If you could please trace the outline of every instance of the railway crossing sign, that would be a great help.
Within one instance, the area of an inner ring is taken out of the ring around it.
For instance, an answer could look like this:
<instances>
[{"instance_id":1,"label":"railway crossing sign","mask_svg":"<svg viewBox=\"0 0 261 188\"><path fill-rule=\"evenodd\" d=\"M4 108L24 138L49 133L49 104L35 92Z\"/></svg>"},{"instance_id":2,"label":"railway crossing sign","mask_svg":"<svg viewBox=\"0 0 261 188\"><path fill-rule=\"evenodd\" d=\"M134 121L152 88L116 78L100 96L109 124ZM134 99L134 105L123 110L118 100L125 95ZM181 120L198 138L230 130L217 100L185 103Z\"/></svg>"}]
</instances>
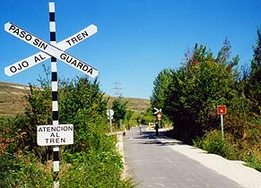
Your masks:
<instances>
[{"instance_id":1,"label":"railway crossing sign","mask_svg":"<svg viewBox=\"0 0 261 188\"><path fill-rule=\"evenodd\" d=\"M161 113L162 109L158 109L154 107L155 112L154 113L154 114Z\"/></svg>"},{"instance_id":2,"label":"railway crossing sign","mask_svg":"<svg viewBox=\"0 0 261 188\"><path fill-rule=\"evenodd\" d=\"M53 121L53 125L41 125L37 127L37 142L39 146L53 146L53 168L54 174L53 178L54 182L54 188L59 188L59 145L64 145L73 144L74 140L73 134L74 126L70 124L66 125L60 125L58 119L58 90L57 67L57 63L56 58L93 78L95 78L99 74L98 70L90 65L64 51L69 48L79 43L88 38L97 32L97 28L94 24L87 27L75 34L69 37L58 43L56 43L56 34L55 11L55 6L54 2L49 2L49 17L50 39L50 43L47 42L10 22L7 22L4 26L4 30L10 34L16 37L41 50L41 52L37 53L15 63L9 66L5 67L5 74L8 76L12 76L30 68L50 58L51 58L52 102Z\"/></svg>"},{"instance_id":3,"label":"railway crossing sign","mask_svg":"<svg viewBox=\"0 0 261 188\"><path fill-rule=\"evenodd\" d=\"M55 45L46 42L38 37L37 37L23 29L17 26L10 22L7 22L4 27L5 31L14 36L24 41L41 50L42 52L36 54L5 68L5 74L9 76L13 75L29 68L51 57L52 56L60 60L93 78L98 77L98 70L90 65L79 59L63 51L77 44L81 41L92 35L97 32L97 26L91 25L83 30L72 36ZM91 31L89 35L87 31Z\"/></svg>"},{"instance_id":4,"label":"railway crossing sign","mask_svg":"<svg viewBox=\"0 0 261 188\"><path fill-rule=\"evenodd\" d=\"M38 52L40 53L37 53L24 59L12 64L12 65L5 67L5 74L8 76L12 76L30 68L50 58L51 56L43 52ZM85 28L73 35L67 38L56 44L53 44L53 45L62 50L66 50L78 44L91 36L97 32L97 28L95 25L91 24L91 25Z\"/></svg>"}]
</instances>

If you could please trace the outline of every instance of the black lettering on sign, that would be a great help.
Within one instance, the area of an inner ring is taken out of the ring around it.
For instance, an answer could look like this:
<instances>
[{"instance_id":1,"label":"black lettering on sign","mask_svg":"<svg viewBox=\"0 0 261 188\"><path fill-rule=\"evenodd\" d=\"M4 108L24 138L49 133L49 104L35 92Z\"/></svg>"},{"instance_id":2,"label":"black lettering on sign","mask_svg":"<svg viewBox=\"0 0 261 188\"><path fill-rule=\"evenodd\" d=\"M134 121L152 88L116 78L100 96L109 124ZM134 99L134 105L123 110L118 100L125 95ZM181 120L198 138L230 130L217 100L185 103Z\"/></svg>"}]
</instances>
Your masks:
<instances>
[{"instance_id":1,"label":"black lettering on sign","mask_svg":"<svg viewBox=\"0 0 261 188\"><path fill-rule=\"evenodd\" d=\"M90 68L87 73L93 74L93 68Z\"/></svg>"},{"instance_id":2,"label":"black lettering on sign","mask_svg":"<svg viewBox=\"0 0 261 188\"><path fill-rule=\"evenodd\" d=\"M23 61L23 62L18 64L16 68L16 66L12 66L10 67L10 71L13 73L17 72L17 70L23 70L21 69L25 68L29 66L29 63L27 61Z\"/></svg>"},{"instance_id":3,"label":"black lettering on sign","mask_svg":"<svg viewBox=\"0 0 261 188\"><path fill-rule=\"evenodd\" d=\"M17 28L13 25L11 25L9 29L9 31L14 30Z\"/></svg>"},{"instance_id":4,"label":"black lettering on sign","mask_svg":"<svg viewBox=\"0 0 261 188\"><path fill-rule=\"evenodd\" d=\"M72 58L71 66L72 65L76 67L77 67L77 60Z\"/></svg>"},{"instance_id":5,"label":"black lettering on sign","mask_svg":"<svg viewBox=\"0 0 261 188\"><path fill-rule=\"evenodd\" d=\"M87 31L85 31L79 34L75 37L73 37L66 41L66 44L67 42L70 46L79 42L87 37L88 37L88 35Z\"/></svg>"},{"instance_id":6,"label":"black lettering on sign","mask_svg":"<svg viewBox=\"0 0 261 188\"><path fill-rule=\"evenodd\" d=\"M18 70L17 69L15 66L11 66L10 69L11 72L14 73Z\"/></svg>"},{"instance_id":7,"label":"black lettering on sign","mask_svg":"<svg viewBox=\"0 0 261 188\"><path fill-rule=\"evenodd\" d=\"M81 41L83 38L81 34L79 34L75 37L77 37L78 41Z\"/></svg>"},{"instance_id":8,"label":"black lettering on sign","mask_svg":"<svg viewBox=\"0 0 261 188\"><path fill-rule=\"evenodd\" d=\"M84 64L84 65L82 69L83 71L87 71L88 70L88 66Z\"/></svg>"},{"instance_id":9,"label":"black lettering on sign","mask_svg":"<svg viewBox=\"0 0 261 188\"><path fill-rule=\"evenodd\" d=\"M66 43L67 43L71 46L70 40L67 40Z\"/></svg>"},{"instance_id":10,"label":"black lettering on sign","mask_svg":"<svg viewBox=\"0 0 261 188\"><path fill-rule=\"evenodd\" d=\"M41 49L47 50L46 49L48 46L49 45L39 39L37 38L36 38L33 43L33 44Z\"/></svg>"},{"instance_id":11,"label":"black lettering on sign","mask_svg":"<svg viewBox=\"0 0 261 188\"><path fill-rule=\"evenodd\" d=\"M61 59L66 61L67 63L72 65L77 68L79 68L83 71L88 73L93 74L93 68L90 67L82 62L81 62L76 59L72 57L67 55L68 54L62 53L60 56Z\"/></svg>"},{"instance_id":12,"label":"black lettering on sign","mask_svg":"<svg viewBox=\"0 0 261 188\"><path fill-rule=\"evenodd\" d=\"M81 33L83 37L84 38L88 37L88 35L87 31L85 31Z\"/></svg>"},{"instance_id":13,"label":"black lettering on sign","mask_svg":"<svg viewBox=\"0 0 261 188\"><path fill-rule=\"evenodd\" d=\"M78 68L82 69L83 63L79 62L77 66L77 68Z\"/></svg>"},{"instance_id":14,"label":"black lettering on sign","mask_svg":"<svg viewBox=\"0 0 261 188\"><path fill-rule=\"evenodd\" d=\"M78 38L74 37L70 40L74 43L73 44L77 43L77 39Z\"/></svg>"},{"instance_id":15,"label":"black lettering on sign","mask_svg":"<svg viewBox=\"0 0 261 188\"><path fill-rule=\"evenodd\" d=\"M23 39L23 37L26 41L30 41L32 39L32 35L31 35L25 31L24 30L20 30L20 29L13 25L11 25L9 29L9 31L11 31L18 36Z\"/></svg>"},{"instance_id":16,"label":"black lettering on sign","mask_svg":"<svg viewBox=\"0 0 261 188\"><path fill-rule=\"evenodd\" d=\"M41 54L38 55L40 56L34 56L35 63L38 63L38 61L41 61L47 58L41 56Z\"/></svg>"},{"instance_id":17,"label":"black lettering on sign","mask_svg":"<svg viewBox=\"0 0 261 188\"><path fill-rule=\"evenodd\" d=\"M25 31L21 31L20 36L22 38L24 38L26 36L26 32Z\"/></svg>"},{"instance_id":18,"label":"black lettering on sign","mask_svg":"<svg viewBox=\"0 0 261 188\"><path fill-rule=\"evenodd\" d=\"M66 142L66 138L61 138L61 143L65 143Z\"/></svg>"}]
</instances>

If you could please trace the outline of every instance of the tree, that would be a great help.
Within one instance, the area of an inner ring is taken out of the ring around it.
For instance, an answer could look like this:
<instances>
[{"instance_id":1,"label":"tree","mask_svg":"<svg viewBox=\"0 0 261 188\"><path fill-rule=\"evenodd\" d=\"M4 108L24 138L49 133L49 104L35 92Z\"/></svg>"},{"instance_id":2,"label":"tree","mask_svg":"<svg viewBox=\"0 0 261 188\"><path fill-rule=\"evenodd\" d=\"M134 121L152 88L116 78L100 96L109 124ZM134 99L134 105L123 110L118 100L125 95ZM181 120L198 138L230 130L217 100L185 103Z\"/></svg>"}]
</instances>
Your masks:
<instances>
[{"instance_id":1,"label":"tree","mask_svg":"<svg viewBox=\"0 0 261 188\"><path fill-rule=\"evenodd\" d=\"M125 117L127 122L127 128L129 131L131 127L130 122L131 119L134 113L135 112L131 110L127 110L126 113Z\"/></svg>"},{"instance_id":2,"label":"tree","mask_svg":"<svg viewBox=\"0 0 261 188\"><path fill-rule=\"evenodd\" d=\"M158 75L155 79L153 83L154 86L153 91L151 97L151 103L152 107L155 107L161 109L163 108L164 102L166 99L166 93L165 93L170 83L171 70L167 69L163 69Z\"/></svg>"},{"instance_id":3,"label":"tree","mask_svg":"<svg viewBox=\"0 0 261 188\"><path fill-rule=\"evenodd\" d=\"M217 58L214 58L213 53L204 46L196 44L189 59L184 63L182 67L177 70L170 70L164 72L168 74L160 72L156 79L156 88L160 88L160 92L153 92L153 98L156 98L163 103L162 107L164 114L166 114L174 124L174 130L177 136L187 142L191 142L193 138L204 135L203 134L207 131L217 127L218 123L216 113L216 106L219 104L224 104L231 108L231 111L239 111L240 107L239 102L234 99L243 99L240 101L244 101L241 89L237 82L237 78L238 74L235 68L239 60L238 56L229 61L230 49L231 47L228 40L225 40L224 45L218 54ZM159 91L159 89L155 89L154 91Z\"/></svg>"},{"instance_id":4,"label":"tree","mask_svg":"<svg viewBox=\"0 0 261 188\"><path fill-rule=\"evenodd\" d=\"M260 108L261 104L261 28L260 26L257 30L257 44L253 47L254 55L253 53L253 58L251 62L251 67L250 72L247 78L246 77L245 90L245 95L251 100L252 104L252 112L258 116L260 116L261 114Z\"/></svg>"},{"instance_id":5,"label":"tree","mask_svg":"<svg viewBox=\"0 0 261 188\"><path fill-rule=\"evenodd\" d=\"M118 126L120 126L120 121L123 120L127 111L126 108L127 102L123 101L124 100L120 97L118 98L113 101L112 108L114 112L114 116L113 114L114 119Z\"/></svg>"}]
</instances>

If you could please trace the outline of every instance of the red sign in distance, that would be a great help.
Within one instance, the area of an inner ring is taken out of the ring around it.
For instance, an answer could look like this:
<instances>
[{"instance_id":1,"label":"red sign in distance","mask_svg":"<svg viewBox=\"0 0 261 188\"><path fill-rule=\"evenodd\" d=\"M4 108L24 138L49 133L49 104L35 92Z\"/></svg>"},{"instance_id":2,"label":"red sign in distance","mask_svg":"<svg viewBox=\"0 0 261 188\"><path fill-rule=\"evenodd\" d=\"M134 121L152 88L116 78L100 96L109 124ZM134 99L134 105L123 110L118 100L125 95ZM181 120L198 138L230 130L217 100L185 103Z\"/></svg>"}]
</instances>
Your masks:
<instances>
[{"instance_id":1,"label":"red sign in distance","mask_svg":"<svg viewBox=\"0 0 261 188\"><path fill-rule=\"evenodd\" d=\"M226 106L224 105L218 105L217 108L217 114L220 115L225 115L226 113Z\"/></svg>"},{"instance_id":2,"label":"red sign in distance","mask_svg":"<svg viewBox=\"0 0 261 188\"><path fill-rule=\"evenodd\" d=\"M162 116L161 113L157 113L156 116L158 120L161 120Z\"/></svg>"}]
</instances>

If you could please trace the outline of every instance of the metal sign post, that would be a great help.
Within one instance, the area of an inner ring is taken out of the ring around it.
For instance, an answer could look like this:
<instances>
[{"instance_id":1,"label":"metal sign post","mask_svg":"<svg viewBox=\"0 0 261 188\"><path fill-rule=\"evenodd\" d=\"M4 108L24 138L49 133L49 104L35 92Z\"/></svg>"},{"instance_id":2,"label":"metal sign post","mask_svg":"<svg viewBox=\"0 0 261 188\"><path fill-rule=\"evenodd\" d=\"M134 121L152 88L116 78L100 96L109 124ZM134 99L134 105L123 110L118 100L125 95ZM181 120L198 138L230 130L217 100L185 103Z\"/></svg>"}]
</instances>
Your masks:
<instances>
[{"instance_id":1,"label":"metal sign post","mask_svg":"<svg viewBox=\"0 0 261 188\"><path fill-rule=\"evenodd\" d=\"M220 115L221 123L221 129L222 139L224 142L224 133L223 120L223 114Z\"/></svg>"},{"instance_id":2,"label":"metal sign post","mask_svg":"<svg viewBox=\"0 0 261 188\"><path fill-rule=\"evenodd\" d=\"M221 129L222 139L224 142L224 130L223 119L223 115L227 114L226 113L226 106L224 105L218 105L217 108L217 114L220 115L221 125Z\"/></svg>"},{"instance_id":3,"label":"metal sign post","mask_svg":"<svg viewBox=\"0 0 261 188\"><path fill-rule=\"evenodd\" d=\"M91 25L80 31L74 35L65 39L57 44L56 41L56 35L55 12L55 3L50 1L49 6L49 17L50 39L50 43L45 41L12 23L8 21L4 26L5 31L12 35L41 50L40 52L17 62L9 66L5 67L5 74L8 76L12 76L36 65L50 58L51 58L52 92L52 103L53 121L53 125L42 126L38 126L38 133L37 131L38 143L41 146L45 146L54 145L53 149L54 157L53 161L54 181L54 188L59 188L59 145L73 144L73 125L59 125L58 116L58 87L57 64L57 59L58 59L67 64L93 78L95 78L99 74L98 70L81 60L63 51L77 44L91 36L97 32L97 28L95 25ZM65 126L67 128L65 131Z\"/></svg>"},{"instance_id":4,"label":"metal sign post","mask_svg":"<svg viewBox=\"0 0 261 188\"><path fill-rule=\"evenodd\" d=\"M107 113L106 113L110 122L110 131L112 135L112 121L114 113L115 112L111 109L107 110Z\"/></svg>"},{"instance_id":5,"label":"metal sign post","mask_svg":"<svg viewBox=\"0 0 261 188\"><path fill-rule=\"evenodd\" d=\"M158 129L159 129L161 125L161 121L162 115L161 113L162 109L160 109L154 108L155 112L153 113L156 114L156 117L158 121L158 123L156 123L156 128L155 126L156 130L156 136L158 136Z\"/></svg>"}]
</instances>

